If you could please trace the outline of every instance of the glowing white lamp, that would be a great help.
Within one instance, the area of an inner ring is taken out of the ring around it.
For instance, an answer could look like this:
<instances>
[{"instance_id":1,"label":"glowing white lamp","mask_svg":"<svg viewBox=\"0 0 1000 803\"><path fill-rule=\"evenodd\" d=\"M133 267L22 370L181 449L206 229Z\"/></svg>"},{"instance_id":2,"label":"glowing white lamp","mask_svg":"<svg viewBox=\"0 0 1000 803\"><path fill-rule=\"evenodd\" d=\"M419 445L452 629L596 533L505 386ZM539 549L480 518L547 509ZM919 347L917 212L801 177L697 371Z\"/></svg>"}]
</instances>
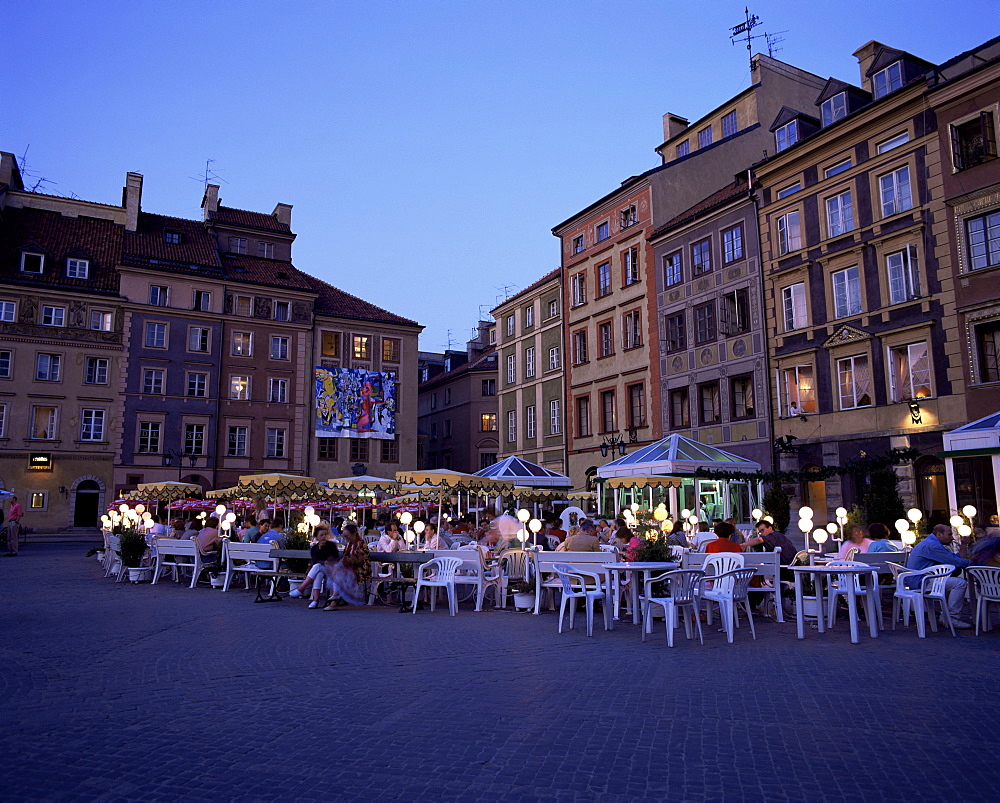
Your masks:
<instances>
[{"instance_id":1,"label":"glowing white lamp","mask_svg":"<svg viewBox=\"0 0 1000 803\"><path fill-rule=\"evenodd\" d=\"M630 506L631 512L635 513L639 510L639 506L637 503L633 502Z\"/></svg>"},{"instance_id":2,"label":"glowing white lamp","mask_svg":"<svg viewBox=\"0 0 1000 803\"><path fill-rule=\"evenodd\" d=\"M150 521L152 517L152 515L147 511L143 511L145 512L141 512L141 517L143 521Z\"/></svg>"},{"instance_id":3,"label":"glowing white lamp","mask_svg":"<svg viewBox=\"0 0 1000 803\"><path fill-rule=\"evenodd\" d=\"M910 525L908 521L904 519L897 519L894 524L896 531L901 534L909 529Z\"/></svg>"},{"instance_id":4,"label":"glowing white lamp","mask_svg":"<svg viewBox=\"0 0 1000 803\"><path fill-rule=\"evenodd\" d=\"M813 519L814 512L812 508L808 506L801 506L798 511L800 519Z\"/></svg>"},{"instance_id":5,"label":"glowing white lamp","mask_svg":"<svg viewBox=\"0 0 1000 803\"><path fill-rule=\"evenodd\" d=\"M839 518L846 518L848 514L847 509L841 506L835 509L835 515Z\"/></svg>"},{"instance_id":6,"label":"glowing white lamp","mask_svg":"<svg viewBox=\"0 0 1000 803\"><path fill-rule=\"evenodd\" d=\"M804 518L799 520L798 525L800 532L809 532L812 528L813 523L811 518L808 519Z\"/></svg>"},{"instance_id":7,"label":"glowing white lamp","mask_svg":"<svg viewBox=\"0 0 1000 803\"><path fill-rule=\"evenodd\" d=\"M829 535L825 529L821 528L816 528L813 533L813 538L816 543L821 546L827 542Z\"/></svg>"},{"instance_id":8,"label":"glowing white lamp","mask_svg":"<svg viewBox=\"0 0 1000 803\"><path fill-rule=\"evenodd\" d=\"M690 517L691 513L690 509L685 508L681 510L680 514L682 519L686 520Z\"/></svg>"},{"instance_id":9,"label":"glowing white lamp","mask_svg":"<svg viewBox=\"0 0 1000 803\"><path fill-rule=\"evenodd\" d=\"M920 521L922 517L922 513L919 509L915 508L911 508L907 513L907 517L911 522L916 523Z\"/></svg>"},{"instance_id":10,"label":"glowing white lamp","mask_svg":"<svg viewBox=\"0 0 1000 803\"><path fill-rule=\"evenodd\" d=\"M528 531L523 527L518 530L517 535L518 540L520 541L523 549L528 539L529 535Z\"/></svg>"},{"instance_id":11,"label":"glowing white lamp","mask_svg":"<svg viewBox=\"0 0 1000 803\"><path fill-rule=\"evenodd\" d=\"M769 515L765 515L761 520L761 521L765 521L773 525L774 521L773 516Z\"/></svg>"},{"instance_id":12,"label":"glowing white lamp","mask_svg":"<svg viewBox=\"0 0 1000 803\"><path fill-rule=\"evenodd\" d=\"M225 521L231 524L235 521L237 517L234 512L231 511L225 514Z\"/></svg>"},{"instance_id":13,"label":"glowing white lamp","mask_svg":"<svg viewBox=\"0 0 1000 803\"><path fill-rule=\"evenodd\" d=\"M973 531L971 527L966 524L962 524L957 527L957 531L960 537L967 537L971 535Z\"/></svg>"},{"instance_id":14,"label":"glowing white lamp","mask_svg":"<svg viewBox=\"0 0 1000 803\"><path fill-rule=\"evenodd\" d=\"M146 530L150 529L154 526L154 522L149 518L147 519L143 519L142 525Z\"/></svg>"},{"instance_id":15,"label":"glowing white lamp","mask_svg":"<svg viewBox=\"0 0 1000 803\"><path fill-rule=\"evenodd\" d=\"M408 544L408 545L412 546L412 545L415 540L416 536L412 530L408 530L404 533L404 537Z\"/></svg>"},{"instance_id":16,"label":"glowing white lamp","mask_svg":"<svg viewBox=\"0 0 1000 803\"><path fill-rule=\"evenodd\" d=\"M315 512L315 508L313 506L309 505L304 508L304 514L307 516L311 516L316 513Z\"/></svg>"},{"instance_id":17,"label":"glowing white lamp","mask_svg":"<svg viewBox=\"0 0 1000 803\"><path fill-rule=\"evenodd\" d=\"M906 546L912 546L916 541L916 535L912 530L908 530L901 534L901 539Z\"/></svg>"},{"instance_id":18,"label":"glowing white lamp","mask_svg":"<svg viewBox=\"0 0 1000 803\"><path fill-rule=\"evenodd\" d=\"M536 518L532 518L528 523L528 527L531 532L537 534L542 528L542 522Z\"/></svg>"},{"instance_id":19,"label":"glowing white lamp","mask_svg":"<svg viewBox=\"0 0 1000 803\"><path fill-rule=\"evenodd\" d=\"M656 521L661 522L665 521L668 516L667 511L662 507L657 507L653 512L653 517Z\"/></svg>"},{"instance_id":20,"label":"glowing white lamp","mask_svg":"<svg viewBox=\"0 0 1000 803\"><path fill-rule=\"evenodd\" d=\"M400 521L404 526L408 526L412 522L413 518L412 514L408 511L404 511L400 516Z\"/></svg>"},{"instance_id":21,"label":"glowing white lamp","mask_svg":"<svg viewBox=\"0 0 1000 803\"><path fill-rule=\"evenodd\" d=\"M227 520L223 520L220 524L220 528L227 534L231 527L231 522Z\"/></svg>"},{"instance_id":22,"label":"glowing white lamp","mask_svg":"<svg viewBox=\"0 0 1000 803\"><path fill-rule=\"evenodd\" d=\"M226 506L220 503L215 506L215 512L217 516L222 516L226 511Z\"/></svg>"},{"instance_id":23,"label":"glowing white lamp","mask_svg":"<svg viewBox=\"0 0 1000 803\"><path fill-rule=\"evenodd\" d=\"M751 512L752 519L755 521L759 521L764 515L764 511L758 508L754 508Z\"/></svg>"},{"instance_id":24,"label":"glowing white lamp","mask_svg":"<svg viewBox=\"0 0 1000 803\"><path fill-rule=\"evenodd\" d=\"M698 524L699 520L697 516L693 515L691 515L688 519L689 523L693 526Z\"/></svg>"},{"instance_id":25,"label":"glowing white lamp","mask_svg":"<svg viewBox=\"0 0 1000 803\"><path fill-rule=\"evenodd\" d=\"M964 523L963 518L959 515L955 514L950 517L949 522L952 527L957 527Z\"/></svg>"},{"instance_id":26,"label":"glowing white lamp","mask_svg":"<svg viewBox=\"0 0 1000 803\"><path fill-rule=\"evenodd\" d=\"M839 530L837 524L831 522L826 525L826 530L831 536Z\"/></svg>"},{"instance_id":27,"label":"glowing white lamp","mask_svg":"<svg viewBox=\"0 0 1000 803\"><path fill-rule=\"evenodd\" d=\"M970 519L975 517L977 514L977 510L972 504L962 507L962 514Z\"/></svg>"},{"instance_id":28,"label":"glowing white lamp","mask_svg":"<svg viewBox=\"0 0 1000 803\"><path fill-rule=\"evenodd\" d=\"M118 508L119 512L123 514L127 512L129 509L127 504L122 503Z\"/></svg>"},{"instance_id":29,"label":"glowing white lamp","mask_svg":"<svg viewBox=\"0 0 1000 803\"><path fill-rule=\"evenodd\" d=\"M530 512L526 509L522 508L517 511L516 517L522 524L528 522L531 517Z\"/></svg>"},{"instance_id":30,"label":"glowing white lamp","mask_svg":"<svg viewBox=\"0 0 1000 803\"><path fill-rule=\"evenodd\" d=\"M146 510L146 506L140 503L136 506L135 510L140 514L144 513Z\"/></svg>"},{"instance_id":31,"label":"glowing white lamp","mask_svg":"<svg viewBox=\"0 0 1000 803\"><path fill-rule=\"evenodd\" d=\"M425 529L426 525L422 520L417 520L413 525L413 530L419 535L423 533Z\"/></svg>"}]
</instances>

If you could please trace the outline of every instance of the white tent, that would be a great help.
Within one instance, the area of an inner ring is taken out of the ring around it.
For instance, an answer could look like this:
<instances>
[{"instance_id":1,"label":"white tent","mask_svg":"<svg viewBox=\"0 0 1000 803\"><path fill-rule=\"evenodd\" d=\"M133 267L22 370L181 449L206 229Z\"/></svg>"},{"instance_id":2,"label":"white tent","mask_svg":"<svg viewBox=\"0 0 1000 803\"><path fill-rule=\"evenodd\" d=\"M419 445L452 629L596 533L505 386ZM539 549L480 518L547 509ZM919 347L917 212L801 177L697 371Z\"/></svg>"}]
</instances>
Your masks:
<instances>
[{"instance_id":1,"label":"white tent","mask_svg":"<svg viewBox=\"0 0 1000 803\"><path fill-rule=\"evenodd\" d=\"M515 486L538 488L572 488L572 482L568 476L563 475L519 457L513 456L504 459L475 473L475 476L512 481Z\"/></svg>"}]
</instances>

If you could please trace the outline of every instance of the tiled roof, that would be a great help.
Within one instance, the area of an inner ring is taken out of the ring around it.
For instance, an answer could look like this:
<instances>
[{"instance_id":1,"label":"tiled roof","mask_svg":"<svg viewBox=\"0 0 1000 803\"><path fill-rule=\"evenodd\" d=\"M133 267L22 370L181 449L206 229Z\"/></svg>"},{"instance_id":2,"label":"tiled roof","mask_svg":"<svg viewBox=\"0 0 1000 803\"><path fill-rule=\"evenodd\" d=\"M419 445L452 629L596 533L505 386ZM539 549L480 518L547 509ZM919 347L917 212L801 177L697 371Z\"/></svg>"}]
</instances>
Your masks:
<instances>
[{"instance_id":1,"label":"tiled roof","mask_svg":"<svg viewBox=\"0 0 1000 803\"><path fill-rule=\"evenodd\" d=\"M203 222L180 218L140 212L136 232L126 232L122 244L124 261L128 262L128 256L137 256L142 261L157 260L165 262L164 267L171 268L170 262L218 269L220 265L214 237L207 233ZM164 231L177 232L180 236L180 242L175 244L164 242Z\"/></svg>"},{"instance_id":2,"label":"tiled roof","mask_svg":"<svg viewBox=\"0 0 1000 803\"><path fill-rule=\"evenodd\" d=\"M735 198L748 193L748 186L746 181L738 180L715 192L659 227L647 238L650 240L690 222Z\"/></svg>"},{"instance_id":3,"label":"tiled roof","mask_svg":"<svg viewBox=\"0 0 1000 803\"><path fill-rule=\"evenodd\" d=\"M490 349L477 357L456 367L453 370L435 375L418 386L421 388L429 387L442 381L446 381L454 378L462 374L475 370L485 370L496 369L497 365L497 353L495 349Z\"/></svg>"},{"instance_id":4,"label":"tiled roof","mask_svg":"<svg viewBox=\"0 0 1000 803\"><path fill-rule=\"evenodd\" d=\"M66 217L55 211L9 207L3 211L0 229L0 281L47 285L80 290L95 289L107 292L116 292L118 288L118 275L116 267L124 231L121 225L105 219L82 217ZM20 269L21 250L27 245L45 252L46 257L42 275L23 274ZM66 277L66 258L71 255L90 259L89 279L76 279Z\"/></svg>"},{"instance_id":5,"label":"tiled roof","mask_svg":"<svg viewBox=\"0 0 1000 803\"><path fill-rule=\"evenodd\" d=\"M221 206L209 216L212 221L268 231L290 233L290 227L278 221L273 215Z\"/></svg>"},{"instance_id":6,"label":"tiled roof","mask_svg":"<svg viewBox=\"0 0 1000 803\"><path fill-rule=\"evenodd\" d=\"M491 312L493 312L501 307L505 306L511 302L547 283L560 275L561 268L556 268L548 273L525 288L496 306Z\"/></svg>"},{"instance_id":7,"label":"tiled roof","mask_svg":"<svg viewBox=\"0 0 1000 803\"><path fill-rule=\"evenodd\" d=\"M410 326L421 326L417 322L401 317L339 289L317 278L302 273L317 294L316 307L317 312L349 318Z\"/></svg>"},{"instance_id":8,"label":"tiled roof","mask_svg":"<svg viewBox=\"0 0 1000 803\"><path fill-rule=\"evenodd\" d=\"M231 279L265 285L309 291L315 291L308 277L289 262L246 255L238 255L230 253L222 253L222 262L227 274Z\"/></svg>"}]
</instances>

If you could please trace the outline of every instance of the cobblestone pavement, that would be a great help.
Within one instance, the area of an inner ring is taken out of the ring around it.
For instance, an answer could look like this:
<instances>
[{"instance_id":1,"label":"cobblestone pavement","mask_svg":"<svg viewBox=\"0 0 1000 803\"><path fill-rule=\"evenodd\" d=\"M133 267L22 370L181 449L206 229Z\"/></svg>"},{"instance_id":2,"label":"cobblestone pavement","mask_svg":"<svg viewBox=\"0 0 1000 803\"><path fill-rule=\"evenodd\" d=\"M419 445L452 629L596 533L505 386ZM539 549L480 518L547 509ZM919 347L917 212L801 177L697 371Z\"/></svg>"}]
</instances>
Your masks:
<instances>
[{"instance_id":1,"label":"cobblestone pavement","mask_svg":"<svg viewBox=\"0 0 1000 803\"><path fill-rule=\"evenodd\" d=\"M415 616L380 607L332 612L309 611L301 600L254 605L252 592L122 584L103 579L97 562L77 546L30 546L16 558L0 558L3 637L0 647L0 795L4 799L82 800L346 800L600 799L732 800L996 800L1000 712L995 691L1000 629L979 637L938 632L922 642L911 627L851 646L844 622L832 632L797 642L793 625L759 622L756 642L743 627L732 646L712 627L703 647L682 638L668 651L661 631L644 644L635 626L556 634L556 616L463 609L451 619L445 606Z\"/></svg>"}]
</instances>

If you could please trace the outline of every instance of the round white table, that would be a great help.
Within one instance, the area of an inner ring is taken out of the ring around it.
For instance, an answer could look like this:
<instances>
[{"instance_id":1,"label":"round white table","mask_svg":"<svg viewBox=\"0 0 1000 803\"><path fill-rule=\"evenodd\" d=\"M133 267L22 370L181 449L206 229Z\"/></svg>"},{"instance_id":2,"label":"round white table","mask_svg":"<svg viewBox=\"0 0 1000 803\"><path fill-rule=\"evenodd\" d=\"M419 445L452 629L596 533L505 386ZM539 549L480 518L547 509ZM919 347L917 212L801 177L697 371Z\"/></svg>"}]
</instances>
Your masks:
<instances>
[{"instance_id":1,"label":"round white table","mask_svg":"<svg viewBox=\"0 0 1000 803\"><path fill-rule=\"evenodd\" d=\"M801 580L804 574L813 575L818 609L817 623L819 632L824 634L826 613L823 601L823 580L838 574L846 575L869 576L869 581L876 589L878 582L877 567L871 566L797 566L785 567L794 573L795 585L797 637L802 640L805 636L802 587ZM870 637L878 638L878 623L875 598L873 593L865 594ZM847 599L849 611L851 638L852 643L859 643L859 632L855 594L848 594Z\"/></svg>"},{"instance_id":2,"label":"round white table","mask_svg":"<svg viewBox=\"0 0 1000 803\"><path fill-rule=\"evenodd\" d=\"M642 573L643 584L655 572L660 572L679 568L680 564L676 562L654 562L625 562L609 563L601 565L605 573L607 593L613 595L613 615L611 619L611 626L612 630L614 620L619 619L620 591L619 584L622 573L627 572ZM639 594L638 590L639 578L633 577L631 588L631 608L633 624L639 624L640 620L639 611Z\"/></svg>"}]
</instances>

